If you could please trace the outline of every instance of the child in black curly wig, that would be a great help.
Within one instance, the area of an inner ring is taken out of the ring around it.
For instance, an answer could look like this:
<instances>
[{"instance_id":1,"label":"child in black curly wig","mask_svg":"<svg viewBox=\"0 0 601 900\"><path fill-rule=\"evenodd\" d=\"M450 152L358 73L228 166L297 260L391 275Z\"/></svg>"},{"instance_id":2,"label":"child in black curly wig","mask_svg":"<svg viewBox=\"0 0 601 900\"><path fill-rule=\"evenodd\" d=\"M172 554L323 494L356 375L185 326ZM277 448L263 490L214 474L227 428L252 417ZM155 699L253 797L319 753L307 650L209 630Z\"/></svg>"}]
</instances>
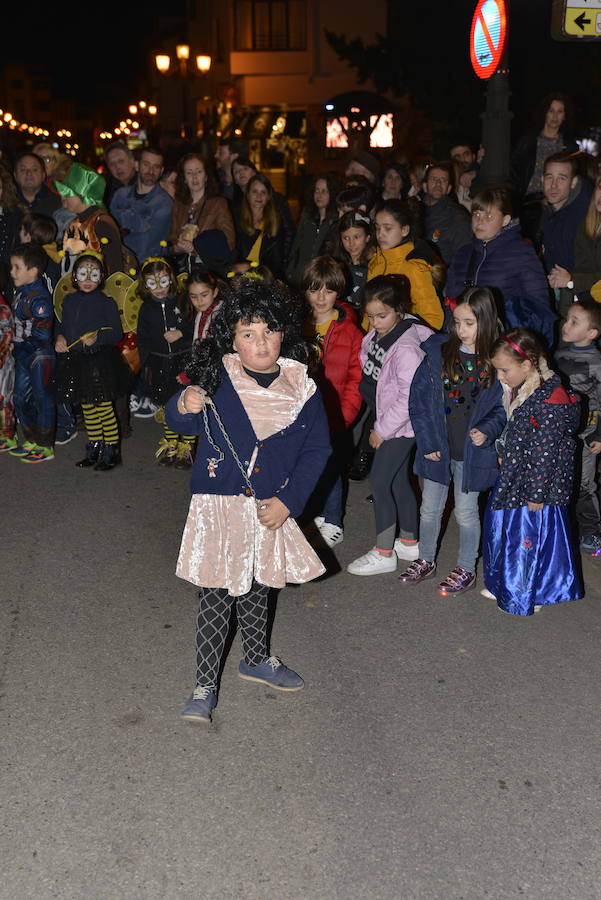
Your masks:
<instances>
[{"instance_id":1,"label":"child in black curly wig","mask_svg":"<svg viewBox=\"0 0 601 900\"><path fill-rule=\"evenodd\" d=\"M172 397L166 405L166 420L174 431L199 435L198 448L191 483L193 493L178 560L177 574L199 587L200 605L197 620L197 685L180 714L189 721L209 721L217 700L217 680L233 607L240 625L244 657L239 666L240 677L285 691L301 690L304 680L267 651L267 613L269 589L312 580L325 570L294 521L311 494L330 454L327 422L319 394L304 365L306 354L293 301L281 286L250 278L233 294L224 299L209 338L196 344L187 374L193 383Z\"/></svg>"}]
</instances>

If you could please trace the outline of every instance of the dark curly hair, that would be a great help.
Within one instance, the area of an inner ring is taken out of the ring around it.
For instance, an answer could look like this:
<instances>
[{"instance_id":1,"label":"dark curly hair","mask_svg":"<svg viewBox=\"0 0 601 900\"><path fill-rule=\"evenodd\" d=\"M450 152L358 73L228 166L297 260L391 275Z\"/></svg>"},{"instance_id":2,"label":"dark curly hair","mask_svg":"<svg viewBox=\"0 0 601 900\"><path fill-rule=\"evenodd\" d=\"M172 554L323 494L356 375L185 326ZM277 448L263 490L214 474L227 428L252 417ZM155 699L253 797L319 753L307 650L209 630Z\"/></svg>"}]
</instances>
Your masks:
<instances>
[{"instance_id":1,"label":"dark curly hair","mask_svg":"<svg viewBox=\"0 0 601 900\"><path fill-rule=\"evenodd\" d=\"M233 339L238 322L249 324L256 321L265 322L273 331L282 332L281 356L305 363L308 355L305 344L300 335L301 315L301 306L294 301L284 286L279 283L270 284L260 279L244 279L236 291L224 298L222 305L212 324L211 336L194 344L191 361L185 370L187 376L211 395L215 393L221 382L223 375L222 359L224 355L233 352Z\"/></svg>"}]
</instances>

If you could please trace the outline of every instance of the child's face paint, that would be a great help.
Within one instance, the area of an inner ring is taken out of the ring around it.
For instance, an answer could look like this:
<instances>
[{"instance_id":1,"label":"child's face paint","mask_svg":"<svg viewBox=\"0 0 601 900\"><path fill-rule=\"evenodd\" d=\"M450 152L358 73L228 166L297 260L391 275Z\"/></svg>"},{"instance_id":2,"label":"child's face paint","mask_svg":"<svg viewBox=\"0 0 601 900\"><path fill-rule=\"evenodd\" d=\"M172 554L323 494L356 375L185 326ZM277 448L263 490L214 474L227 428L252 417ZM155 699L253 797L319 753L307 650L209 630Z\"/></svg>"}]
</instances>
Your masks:
<instances>
[{"instance_id":1,"label":"child's face paint","mask_svg":"<svg viewBox=\"0 0 601 900\"><path fill-rule=\"evenodd\" d=\"M233 346L238 353L243 366L251 371L262 373L271 373L277 371L277 360L280 354L282 336L281 332L272 331L264 321L253 321L249 324L237 323L234 335Z\"/></svg>"},{"instance_id":2,"label":"child's face paint","mask_svg":"<svg viewBox=\"0 0 601 900\"><path fill-rule=\"evenodd\" d=\"M100 267L90 262L85 262L77 267L75 273L75 279L80 290L86 293L97 289L102 277Z\"/></svg>"},{"instance_id":3,"label":"child's face paint","mask_svg":"<svg viewBox=\"0 0 601 900\"><path fill-rule=\"evenodd\" d=\"M167 297L171 283L171 279L169 274L165 269L154 274L146 276L144 279L146 286L153 296L158 299L163 299Z\"/></svg>"},{"instance_id":4,"label":"child's face paint","mask_svg":"<svg viewBox=\"0 0 601 900\"><path fill-rule=\"evenodd\" d=\"M512 389L520 387L525 381L531 373L534 367L529 359L521 361L516 361L511 354L500 351L491 360L501 383Z\"/></svg>"}]
</instances>

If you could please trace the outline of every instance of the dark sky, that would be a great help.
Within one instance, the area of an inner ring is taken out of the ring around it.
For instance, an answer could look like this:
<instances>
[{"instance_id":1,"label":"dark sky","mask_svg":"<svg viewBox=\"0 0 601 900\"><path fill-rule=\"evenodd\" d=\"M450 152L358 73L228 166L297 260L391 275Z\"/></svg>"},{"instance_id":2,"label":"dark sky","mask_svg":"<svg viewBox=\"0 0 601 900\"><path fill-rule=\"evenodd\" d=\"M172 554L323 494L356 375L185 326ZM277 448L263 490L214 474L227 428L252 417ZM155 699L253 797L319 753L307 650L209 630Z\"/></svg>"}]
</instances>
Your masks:
<instances>
[{"instance_id":1,"label":"dark sky","mask_svg":"<svg viewBox=\"0 0 601 900\"><path fill-rule=\"evenodd\" d=\"M61 96L78 101L96 102L108 91L134 82L137 74L146 70L147 48L151 47L157 16L167 11L176 15L186 5L182 2L147 0L142 4L138 2L106 0L100 3L76 3L59 5L28 0L20 2L11 3L10 14L3 15L2 30L2 62L20 63L29 61L47 65L52 73L54 90Z\"/></svg>"},{"instance_id":2,"label":"dark sky","mask_svg":"<svg viewBox=\"0 0 601 900\"><path fill-rule=\"evenodd\" d=\"M111 0L97 4L76 3L60 6L28 0L13 3L2 24L2 61L38 60L51 68L56 94L95 106L111 95L119 99L147 68L148 49L156 45L157 18L166 14L182 15L186 7L185 0L147 0L143 3ZM601 43L560 43L550 39L551 0L511 0L510 60L512 99L518 127L526 123L531 109L547 90L564 90L574 95L579 120L601 124ZM448 108L449 100L462 95L473 119L474 99L482 90L471 71L468 58L469 27L476 0L431 0L422 7L403 0L390 0L391 20L397 24L400 63L423 85L431 107ZM339 28L354 38L352 17Z\"/></svg>"}]
</instances>

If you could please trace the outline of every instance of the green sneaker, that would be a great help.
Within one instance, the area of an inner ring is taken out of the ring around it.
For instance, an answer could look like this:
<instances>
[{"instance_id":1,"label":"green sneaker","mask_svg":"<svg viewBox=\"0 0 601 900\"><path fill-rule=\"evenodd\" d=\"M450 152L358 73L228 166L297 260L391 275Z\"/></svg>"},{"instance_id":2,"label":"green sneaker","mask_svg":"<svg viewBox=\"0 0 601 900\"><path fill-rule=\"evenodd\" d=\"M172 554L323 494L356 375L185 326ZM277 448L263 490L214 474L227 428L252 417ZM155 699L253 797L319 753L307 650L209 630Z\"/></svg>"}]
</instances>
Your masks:
<instances>
[{"instance_id":1,"label":"green sneaker","mask_svg":"<svg viewBox=\"0 0 601 900\"><path fill-rule=\"evenodd\" d=\"M26 455L21 457L21 461L25 463L30 463L34 464L43 462L54 458L54 452L53 448L49 447L34 446L34 448Z\"/></svg>"},{"instance_id":2,"label":"green sneaker","mask_svg":"<svg viewBox=\"0 0 601 900\"><path fill-rule=\"evenodd\" d=\"M10 438L5 436L0 438L0 453L10 451L16 448L18 443L15 438Z\"/></svg>"},{"instance_id":3,"label":"green sneaker","mask_svg":"<svg viewBox=\"0 0 601 900\"><path fill-rule=\"evenodd\" d=\"M17 443L13 449L9 449L8 452L12 455L18 457L22 457L27 455L33 450L37 450L38 448L34 442L26 441L21 444Z\"/></svg>"}]
</instances>

